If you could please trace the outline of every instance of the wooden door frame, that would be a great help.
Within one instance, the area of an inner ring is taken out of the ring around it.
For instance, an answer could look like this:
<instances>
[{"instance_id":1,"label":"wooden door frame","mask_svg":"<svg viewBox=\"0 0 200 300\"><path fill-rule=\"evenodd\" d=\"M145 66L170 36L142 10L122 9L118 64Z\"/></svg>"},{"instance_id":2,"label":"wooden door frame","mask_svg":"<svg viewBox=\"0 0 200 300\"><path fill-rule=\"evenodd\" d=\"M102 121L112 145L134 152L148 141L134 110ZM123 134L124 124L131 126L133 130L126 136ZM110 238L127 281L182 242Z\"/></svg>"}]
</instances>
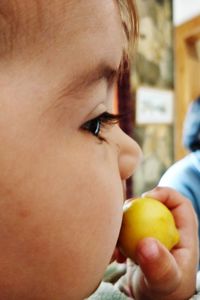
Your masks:
<instances>
[{"instance_id":1,"label":"wooden door frame","mask_svg":"<svg viewBox=\"0 0 200 300\"><path fill-rule=\"evenodd\" d=\"M199 16L175 28L175 50L175 93L175 125L174 142L174 146L175 160L182 158L186 154L186 150L183 148L182 141L182 136L183 124L185 116L189 103L200 95L200 62L196 52L195 51L195 45L196 41L200 39L200 16Z\"/></svg>"}]
</instances>

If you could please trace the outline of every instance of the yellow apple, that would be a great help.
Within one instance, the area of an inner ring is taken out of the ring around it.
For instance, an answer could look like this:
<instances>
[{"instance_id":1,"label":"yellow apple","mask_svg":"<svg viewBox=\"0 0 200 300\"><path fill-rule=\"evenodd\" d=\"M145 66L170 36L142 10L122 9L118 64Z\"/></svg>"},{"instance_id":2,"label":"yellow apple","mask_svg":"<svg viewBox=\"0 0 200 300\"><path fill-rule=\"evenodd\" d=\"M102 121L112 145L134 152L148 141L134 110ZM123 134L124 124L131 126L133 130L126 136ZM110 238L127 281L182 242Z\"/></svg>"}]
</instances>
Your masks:
<instances>
[{"instance_id":1,"label":"yellow apple","mask_svg":"<svg viewBox=\"0 0 200 300\"><path fill-rule=\"evenodd\" d=\"M138 198L126 203L124 206L123 218L122 223L118 244L121 251L124 255L135 261L135 252L138 242L142 239L146 237L152 237L158 240L170 250L179 242L180 238L179 233L176 227L173 215L170 211L164 204L157 200L147 197L142 198Z\"/></svg>"}]
</instances>

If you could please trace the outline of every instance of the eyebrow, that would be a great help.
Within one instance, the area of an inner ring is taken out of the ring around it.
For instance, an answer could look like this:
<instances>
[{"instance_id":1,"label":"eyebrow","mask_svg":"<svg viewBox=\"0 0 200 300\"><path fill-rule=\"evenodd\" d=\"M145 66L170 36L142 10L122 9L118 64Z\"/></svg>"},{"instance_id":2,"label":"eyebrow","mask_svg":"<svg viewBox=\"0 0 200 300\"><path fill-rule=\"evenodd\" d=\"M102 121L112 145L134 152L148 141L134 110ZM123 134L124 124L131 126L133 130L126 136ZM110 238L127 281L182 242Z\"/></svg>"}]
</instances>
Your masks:
<instances>
[{"instance_id":1,"label":"eyebrow","mask_svg":"<svg viewBox=\"0 0 200 300\"><path fill-rule=\"evenodd\" d=\"M59 99L65 97L74 93L79 89L82 88L86 88L102 80L106 80L108 87L112 85L117 79L120 73L121 61L119 66L115 68L105 63L100 63L93 68L92 70L88 70L84 71L77 77L70 82L67 86L67 87L62 90L60 94Z\"/></svg>"},{"instance_id":2,"label":"eyebrow","mask_svg":"<svg viewBox=\"0 0 200 300\"><path fill-rule=\"evenodd\" d=\"M88 84L92 84L94 82L104 79L106 80L108 84L114 83L112 82L117 78L119 71L119 66L118 68L114 68L108 65L104 64L99 64L101 65L97 65L97 67L91 72L85 73L84 78L85 76L84 80L86 85Z\"/></svg>"}]
</instances>

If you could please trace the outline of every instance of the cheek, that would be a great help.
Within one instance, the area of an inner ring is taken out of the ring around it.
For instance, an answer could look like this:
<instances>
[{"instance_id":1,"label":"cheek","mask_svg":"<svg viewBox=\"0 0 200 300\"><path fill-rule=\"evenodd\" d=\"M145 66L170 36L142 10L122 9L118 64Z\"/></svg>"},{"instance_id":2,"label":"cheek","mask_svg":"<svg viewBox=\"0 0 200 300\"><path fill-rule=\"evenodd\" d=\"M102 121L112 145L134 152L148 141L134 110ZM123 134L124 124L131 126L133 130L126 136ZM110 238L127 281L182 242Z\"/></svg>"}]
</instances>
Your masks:
<instances>
[{"instance_id":1,"label":"cheek","mask_svg":"<svg viewBox=\"0 0 200 300\"><path fill-rule=\"evenodd\" d=\"M0 243L6 246L0 253L2 260L9 262L6 272L11 270L14 278L8 278L12 283L16 276L26 287L36 286L39 294L41 287L46 294L62 296L67 295L69 286L77 293L77 297L91 292L100 280L113 252L120 228L122 213L122 201L123 195L121 183L117 170L117 165L110 151L95 150L101 145L95 145L95 149L90 148L82 143L80 148L76 144L76 152L72 141L71 144L62 144L58 146L53 144L44 144L38 148L33 147L28 156L22 157L22 151L16 152L18 159L15 163L12 174L6 179L1 178L2 185L8 187L1 190L1 197L6 201L1 201L1 219L3 224L5 235L1 235ZM18 268L23 266L24 273L17 277ZM20 286L19 281L15 286ZM78 285L80 289L76 290Z\"/></svg>"},{"instance_id":2,"label":"cheek","mask_svg":"<svg viewBox=\"0 0 200 300\"><path fill-rule=\"evenodd\" d=\"M84 180L79 179L79 188L77 193L77 186L73 191L71 208L70 211L71 215L70 222L73 227L72 231L77 233L71 237L76 245L79 253L83 269L88 268L88 264L89 262L90 273L93 274L100 272L101 275L109 262L115 246L118 236L121 222L122 210L121 190L115 188L114 184L121 186L119 182L111 176L106 179L103 172L93 172L89 175L90 170L88 170L88 176L95 179L92 180L88 178L83 178Z\"/></svg>"},{"instance_id":3,"label":"cheek","mask_svg":"<svg viewBox=\"0 0 200 300\"><path fill-rule=\"evenodd\" d=\"M121 223L122 214L123 194L121 182L112 159L107 156L103 159L93 151L88 151L87 147L82 146L80 150L77 149L78 156L68 157L65 169L62 162L58 171L54 195L56 202L53 206L51 219L55 219L54 229L57 228L57 242L62 244L56 245L56 249L63 249L65 252L58 255L64 257L68 272L76 277L77 271L85 281L84 287L95 284L101 279L106 266L109 262L117 240ZM58 212L59 220L54 216L56 211ZM60 268L64 266L62 261ZM84 274L87 269L87 276ZM81 284L76 281L76 285ZM51 190L51 196L53 195Z\"/></svg>"}]
</instances>

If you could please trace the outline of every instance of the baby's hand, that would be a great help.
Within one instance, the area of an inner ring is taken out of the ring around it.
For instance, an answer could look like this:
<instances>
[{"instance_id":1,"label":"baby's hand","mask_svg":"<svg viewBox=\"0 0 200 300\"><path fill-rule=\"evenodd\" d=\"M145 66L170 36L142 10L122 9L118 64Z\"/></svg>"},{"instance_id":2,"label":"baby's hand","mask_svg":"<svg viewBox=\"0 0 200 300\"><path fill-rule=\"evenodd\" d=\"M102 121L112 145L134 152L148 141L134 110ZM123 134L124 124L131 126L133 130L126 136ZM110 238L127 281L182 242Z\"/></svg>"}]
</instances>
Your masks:
<instances>
[{"instance_id":1,"label":"baby's hand","mask_svg":"<svg viewBox=\"0 0 200 300\"><path fill-rule=\"evenodd\" d=\"M159 242L151 238L146 238L139 242L136 252L136 256L139 266L132 277L129 277L129 286L133 292L134 297L138 300L183 300L188 299L195 293L196 274L199 256L198 251L198 229L196 216L189 200L188 200L174 190L169 188L164 188L158 187L148 193L148 196L158 199L166 205L171 211L175 219L176 225L180 233L180 243L170 252Z\"/></svg>"}]
</instances>

